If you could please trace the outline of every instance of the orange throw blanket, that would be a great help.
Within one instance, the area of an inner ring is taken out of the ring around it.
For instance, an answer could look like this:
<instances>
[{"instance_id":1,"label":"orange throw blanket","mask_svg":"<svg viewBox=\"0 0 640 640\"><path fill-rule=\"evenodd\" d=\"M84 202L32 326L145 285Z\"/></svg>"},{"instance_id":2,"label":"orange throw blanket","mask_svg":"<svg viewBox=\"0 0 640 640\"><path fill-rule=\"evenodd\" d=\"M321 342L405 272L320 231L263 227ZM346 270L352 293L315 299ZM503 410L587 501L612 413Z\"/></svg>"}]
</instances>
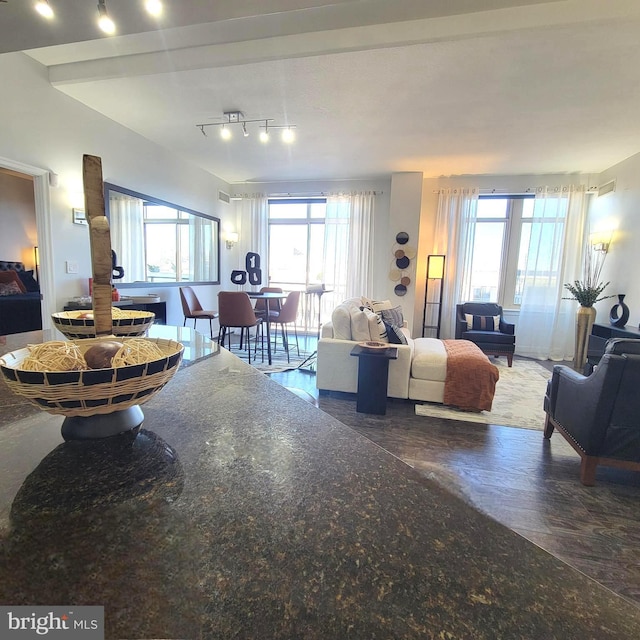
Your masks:
<instances>
[{"instance_id":1,"label":"orange throw blanket","mask_svg":"<svg viewBox=\"0 0 640 640\"><path fill-rule=\"evenodd\" d=\"M474 343L466 340L443 340L447 355L447 370L444 389L444 404L454 406L464 410L480 411L485 410L490 411L495 391L495 385L499 378L499 370Z\"/></svg>"}]
</instances>

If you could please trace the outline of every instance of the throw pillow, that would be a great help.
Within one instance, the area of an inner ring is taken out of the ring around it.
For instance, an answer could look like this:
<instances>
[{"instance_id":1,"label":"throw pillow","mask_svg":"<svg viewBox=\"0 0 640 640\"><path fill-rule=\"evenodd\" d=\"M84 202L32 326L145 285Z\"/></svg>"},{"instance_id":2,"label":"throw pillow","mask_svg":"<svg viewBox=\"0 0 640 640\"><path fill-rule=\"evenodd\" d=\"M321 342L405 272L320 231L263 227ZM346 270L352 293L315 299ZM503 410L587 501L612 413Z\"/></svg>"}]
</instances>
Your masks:
<instances>
[{"instance_id":1,"label":"throw pillow","mask_svg":"<svg viewBox=\"0 0 640 640\"><path fill-rule=\"evenodd\" d=\"M385 325L378 314L365 307L362 310L368 320L370 336L370 340L375 340L383 342L388 342L388 339Z\"/></svg>"},{"instance_id":2,"label":"throw pillow","mask_svg":"<svg viewBox=\"0 0 640 640\"><path fill-rule=\"evenodd\" d=\"M18 276L15 270L9 270L5 271L0 271L0 283L5 284L12 282L15 282L18 286L20 290L20 293L26 293L26 289L22 282Z\"/></svg>"},{"instance_id":3,"label":"throw pillow","mask_svg":"<svg viewBox=\"0 0 640 640\"><path fill-rule=\"evenodd\" d=\"M26 270L24 271L17 271L17 274L20 279L25 287L27 292L39 292L40 290L38 282L34 278L34 270Z\"/></svg>"},{"instance_id":4,"label":"throw pillow","mask_svg":"<svg viewBox=\"0 0 640 640\"><path fill-rule=\"evenodd\" d=\"M23 293L16 282L11 281L7 283L0 283L0 296L9 296Z\"/></svg>"},{"instance_id":5,"label":"throw pillow","mask_svg":"<svg viewBox=\"0 0 640 640\"><path fill-rule=\"evenodd\" d=\"M383 321L390 324L394 325L398 327L402 327L404 323L404 320L401 306L397 306L389 309L384 309L380 311Z\"/></svg>"},{"instance_id":6,"label":"throw pillow","mask_svg":"<svg viewBox=\"0 0 640 640\"><path fill-rule=\"evenodd\" d=\"M351 309L351 330L352 340L360 342L363 341L368 341L372 339L369 328L369 322L367 316L360 308L355 307Z\"/></svg>"},{"instance_id":7,"label":"throw pillow","mask_svg":"<svg viewBox=\"0 0 640 640\"><path fill-rule=\"evenodd\" d=\"M500 316L478 316L469 314L465 314L465 319L467 323L467 330L469 331L473 330L478 331L499 331Z\"/></svg>"},{"instance_id":8,"label":"throw pillow","mask_svg":"<svg viewBox=\"0 0 640 640\"><path fill-rule=\"evenodd\" d=\"M349 306L341 304L334 308L332 314L333 336L335 339L350 340L352 339L351 330L351 320Z\"/></svg>"},{"instance_id":9,"label":"throw pillow","mask_svg":"<svg viewBox=\"0 0 640 640\"><path fill-rule=\"evenodd\" d=\"M406 337L400 326L395 325L384 321L385 326L389 343L394 344L409 344Z\"/></svg>"},{"instance_id":10,"label":"throw pillow","mask_svg":"<svg viewBox=\"0 0 640 640\"><path fill-rule=\"evenodd\" d=\"M379 301L369 299L363 296L362 299L362 304L367 308L374 312L379 313L383 310L394 308L392 304L389 300Z\"/></svg>"}]
</instances>

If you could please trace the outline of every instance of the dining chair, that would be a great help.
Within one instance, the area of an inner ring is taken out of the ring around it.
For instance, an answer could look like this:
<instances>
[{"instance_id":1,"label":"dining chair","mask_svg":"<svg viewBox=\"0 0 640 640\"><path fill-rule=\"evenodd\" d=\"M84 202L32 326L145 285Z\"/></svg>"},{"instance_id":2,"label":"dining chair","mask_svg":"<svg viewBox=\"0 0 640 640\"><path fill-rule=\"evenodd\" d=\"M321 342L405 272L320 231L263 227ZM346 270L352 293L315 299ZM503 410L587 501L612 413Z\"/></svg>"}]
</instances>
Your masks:
<instances>
[{"instance_id":1,"label":"dining chair","mask_svg":"<svg viewBox=\"0 0 640 640\"><path fill-rule=\"evenodd\" d=\"M262 300L258 298L254 306L254 311L256 315L266 321L267 311L268 307L271 316L280 311L281 304L280 300L272 301L270 305L268 305L266 300ZM283 293L283 289L279 287L261 287L259 291L261 293Z\"/></svg>"},{"instance_id":2,"label":"dining chair","mask_svg":"<svg viewBox=\"0 0 640 640\"><path fill-rule=\"evenodd\" d=\"M258 334L262 328L262 318L256 316L250 299L246 292L240 291L220 291L218 295L219 319L220 328L218 338L219 345L224 346L225 337L228 333L228 348L231 352L231 329L240 328L240 349L243 348L245 334L249 365L251 361L250 328L256 327L254 358L257 353Z\"/></svg>"},{"instance_id":3,"label":"dining chair","mask_svg":"<svg viewBox=\"0 0 640 640\"><path fill-rule=\"evenodd\" d=\"M186 326L186 322L188 318L194 320L194 329L196 329L197 320L203 318L209 320L210 328L210 335L213 340L213 335L212 320L218 317L218 312L211 310L204 310L201 305L193 288L189 286L180 287L180 296L184 317L183 326Z\"/></svg>"},{"instance_id":4,"label":"dining chair","mask_svg":"<svg viewBox=\"0 0 640 640\"><path fill-rule=\"evenodd\" d=\"M287 296L279 312L271 312L269 315L269 321L276 324L276 328L280 325L283 344L287 354L287 361L290 362L289 345L289 336L287 328L287 324L293 324L297 352L300 357L296 323L301 292L299 291L292 291ZM277 330L275 336L277 341Z\"/></svg>"}]
</instances>

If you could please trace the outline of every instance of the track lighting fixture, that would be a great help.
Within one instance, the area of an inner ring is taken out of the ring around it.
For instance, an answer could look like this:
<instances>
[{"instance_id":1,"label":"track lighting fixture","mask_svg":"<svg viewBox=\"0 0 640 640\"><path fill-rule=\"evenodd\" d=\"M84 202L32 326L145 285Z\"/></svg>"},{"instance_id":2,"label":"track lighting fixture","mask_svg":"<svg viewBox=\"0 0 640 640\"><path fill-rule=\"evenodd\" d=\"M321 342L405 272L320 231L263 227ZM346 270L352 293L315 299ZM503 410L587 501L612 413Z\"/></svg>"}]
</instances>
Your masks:
<instances>
[{"instance_id":1,"label":"track lighting fixture","mask_svg":"<svg viewBox=\"0 0 640 640\"><path fill-rule=\"evenodd\" d=\"M36 11L45 18L50 19L54 17L54 13L53 10L49 4L48 0L40 0L35 4Z\"/></svg>"},{"instance_id":2,"label":"track lighting fixture","mask_svg":"<svg viewBox=\"0 0 640 640\"><path fill-rule=\"evenodd\" d=\"M106 0L98 0L97 9L98 7L98 25L103 32L111 35L116 32L116 27L115 23L111 18L107 11L106 4ZM37 0L34 5L37 12L47 19L51 19L55 16L53 8L50 4L49 0ZM149 14L155 17L159 17L163 11L163 5L161 0L144 0L144 7Z\"/></svg>"},{"instance_id":3,"label":"track lighting fixture","mask_svg":"<svg viewBox=\"0 0 640 640\"><path fill-rule=\"evenodd\" d=\"M240 125L244 137L249 137L250 133L247 125L257 123L260 130L259 137L260 142L265 143L269 141L270 137L269 133L271 129L278 129L282 130L282 141L288 144L292 143L295 139L295 131L296 125L281 125L273 124L274 119L249 119L245 118L243 113L239 111L228 112L224 112L220 122L204 123L195 125L203 135L207 136L206 129L209 127L221 127L220 132L222 138L228 141L232 136L232 129L233 125Z\"/></svg>"},{"instance_id":4,"label":"track lighting fixture","mask_svg":"<svg viewBox=\"0 0 640 640\"><path fill-rule=\"evenodd\" d=\"M98 11L99 15L98 24L101 30L106 33L110 35L115 33L116 29L115 24L109 16L107 12L106 5L106 0L98 0Z\"/></svg>"}]
</instances>

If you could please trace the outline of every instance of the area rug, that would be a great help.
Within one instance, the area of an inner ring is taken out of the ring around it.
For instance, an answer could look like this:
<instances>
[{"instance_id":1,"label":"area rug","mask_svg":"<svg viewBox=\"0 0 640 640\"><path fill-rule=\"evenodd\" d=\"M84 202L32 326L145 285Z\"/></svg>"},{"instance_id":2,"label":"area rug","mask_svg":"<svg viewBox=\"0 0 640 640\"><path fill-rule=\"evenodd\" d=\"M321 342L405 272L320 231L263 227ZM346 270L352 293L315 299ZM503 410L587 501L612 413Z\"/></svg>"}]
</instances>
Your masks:
<instances>
[{"instance_id":1,"label":"area rug","mask_svg":"<svg viewBox=\"0 0 640 640\"><path fill-rule=\"evenodd\" d=\"M267 374L278 373L295 369L303 365L311 355L300 349L300 357L294 347L290 352L290 362L287 362L287 356L285 351L280 346L276 351L272 353L272 365L268 364L267 354L265 348L264 361L263 363L259 351L256 360L252 354L251 366ZM245 354L242 354L241 357L246 360Z\"/></svg>"},{"instance_id":2,"label":"area rug","mask_svg":"<svg viewBox=\"0 0 640 640\"><path fill-rule=\"evenodd\" d=\"M531 429L543 430L545 417L543 403L547 382L552 373L535 361L515 359L511 368L507 366L506 359L493 360L500 372L500 378L496 385L496 390L491 411L473 412L464 411L442 405L429 403L415 405L416 415L478 423L499 425Z\"/></svg>"}]
</instances>

